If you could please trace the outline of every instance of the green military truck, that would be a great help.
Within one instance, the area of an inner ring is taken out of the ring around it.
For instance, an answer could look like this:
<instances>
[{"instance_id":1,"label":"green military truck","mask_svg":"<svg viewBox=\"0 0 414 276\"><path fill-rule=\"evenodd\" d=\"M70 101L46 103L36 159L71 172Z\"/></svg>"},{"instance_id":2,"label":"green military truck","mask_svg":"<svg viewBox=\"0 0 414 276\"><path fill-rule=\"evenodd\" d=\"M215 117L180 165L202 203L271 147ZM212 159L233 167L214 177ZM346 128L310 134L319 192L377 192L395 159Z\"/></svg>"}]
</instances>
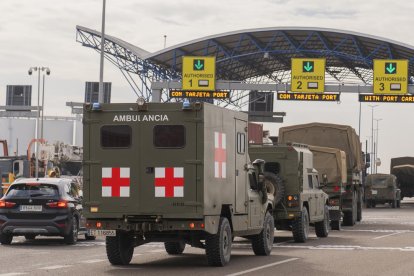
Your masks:
<instances>
[{"instance_id":1,"label":"green military truck","mask_svg":"<svg viewBox=\"0 0 414 276\"><path fill-rule=\"evenodd\" d=\"M292 231L295 242L305 242L308 238L309 234L310 224L314 225L317 237L327 237L329 232L329 209L328 195L320 189L323 187L320 183L318 173L313 166L313 154L306 145L298 144L258 145L253 144L249 146L249 154L251 159L261 158L266 160L265 167L265 173L270 173L276 177L272 183L278 183L272 186L279 190L274 194L278 197L283 196L273 213L277 230L287 230ZM279 198L275 201L279 202Z\"/></svg>"},{"instance_id":2,"label":"green military truck","mask_svg":"<svg viewBox=\"0 0 414 276\"><path fill-rule=\"evenodd\" d=\"M250 163L247 147L248 115L205 103L146 103L141 98L135 103L113 104L85 104L84 109L84 167L84 192L83 205L91 235L105 235L107 256L110 263L116 265L129 265L133 255L134 247L151 242L164 242L167 254L182 254L186 244L205 249L208 263L214 266L223 266L229 262L233 237L240 236L250 239L255 255L269 255L273 245L274 223L272 213L274 202L274 194L267 194L265 188L273 181L262 174L264 161L260 160Z\"/></svg>"},{"instance_id":3,"label":"green military truck","mask_svg":"<svg viewBox=\"0 0 414 276\"><path fill-rule=\"evenodd\" d=\"M342 194L342 199L341 203L343 214L343 224L347 226L353 226L356 221L362 220L362 209L364 189L364 170L363 153L361 149L361 144L358 136L352 127L344 125L321 123L317 122L313 123L297 125L279 128L279 142L283 143L290 142L302 143L315 146L327 147L339 149L345 152L347 165L347 176L346 183L343 183L344 190Z\"/></svg>"},{"instance_id":4,"label":"green military truck","mask_svg":"<svg viewBox=\"0 0 414 276\"><path fill-rule=\"evenodd\" d=\"M366 181L365 193L366 203L366 208L375 208L377 204L383 204L387 203L393 208L400 208L401 196L401 191L397 185L397 179L395 175L389 174L372 174L367 176Z\"/></svg>"},{"instance_id":5,"label":"green military truck","mask_svg":"<svg viewBox=\"0 0 414 276\"><path fill-rule=\"evenodd\" d=\"M401 200L405 197L414 197L414 157L405 156L407 157L399 157L391 159L391 164L390 173L396 176L399 186L401 190Z\"/></svg>"},{"instance_id":6,"label":"green military truck","mask_svg":"<svg viewBox=\"0 0 414 276\"><path fill-rule=\"evenodd\" d=\"M331 228L333 230L341 230L341 219L343 216L342 204L347 178L346 155L344 151L338 149L325 147L313 146L309 146L310 149L314 157L314 166L319 174L319 179L321 179L323 183L322 190L329 195L329 213Z\"/></svg>"}]
</instances>

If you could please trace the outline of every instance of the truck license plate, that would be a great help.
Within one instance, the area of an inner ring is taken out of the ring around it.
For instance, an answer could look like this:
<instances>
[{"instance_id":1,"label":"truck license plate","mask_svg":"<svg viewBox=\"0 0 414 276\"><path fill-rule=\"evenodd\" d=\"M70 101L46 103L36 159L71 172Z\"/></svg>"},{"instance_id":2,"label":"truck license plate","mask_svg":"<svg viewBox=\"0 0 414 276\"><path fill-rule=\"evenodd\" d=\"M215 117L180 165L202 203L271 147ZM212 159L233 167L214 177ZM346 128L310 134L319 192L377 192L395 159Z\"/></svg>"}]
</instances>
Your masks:
<instances>
[{"instance_id":1,"label":"truck license plate","mask_svg":"<svg viewBox=\"0 0 414 276\"><path fill-rule=\"evenodd\" d=\"M372 195L376 195L377 194L377 190L372 190Z\"/></svg>"},{"instance_id":2,"label":"truck license plate","mask_svg":"<svg viewBox=\"0 0 414 276\"><path fill-rule=\"evenodd\" d=\"M328 206L328 210L339 210L339 206Z\"/></svg>"},{"instance_id":3,"label":"truck license plate","mask_svg":"<svg viewBox=\"0 0 414 276\"><path fill-rule=\"evenodd\" d=\"M116 236L116 230L109 230L95 229L92 229L88 230L88 235L93 236Z\"/></svg>"},{"instance_id":4,"label":"truck license plate","mask_svg":"<svg viewBox=\"0 0 414 276\"><path fill-rule=\"evenodd\" d=\"M25 212L41 212L42 210L42 205L21 205L20 207L20 211Z\"/></svg>"}]
</instances>

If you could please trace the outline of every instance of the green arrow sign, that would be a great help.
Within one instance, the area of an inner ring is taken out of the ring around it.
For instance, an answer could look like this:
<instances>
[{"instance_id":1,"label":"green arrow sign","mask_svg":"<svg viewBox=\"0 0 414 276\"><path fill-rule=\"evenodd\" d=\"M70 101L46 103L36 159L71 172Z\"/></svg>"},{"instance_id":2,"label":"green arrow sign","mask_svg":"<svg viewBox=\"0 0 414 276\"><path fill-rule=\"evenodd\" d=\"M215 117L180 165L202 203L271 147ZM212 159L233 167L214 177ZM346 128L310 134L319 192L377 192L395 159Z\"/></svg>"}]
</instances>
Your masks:
<instances>
[{"instance_id":1,"label":"green arrow sign","mask_svg":"<svg viewBox=\"0 0 414 276\"><path fill-rule=\"evenodd\" d=\"M396 68L397 70L396 63L392 62L388 63L385 63L385 74L395 74L397 73Z\"/></svg>"},{"instance_id":2,"label":"green arrow sign","mask_svg":"<svg viewBox=\"0 0 414 276\"><path fill-rule=\"evenodd\" d=\"M193 69L196 71L204 70L204 60L200 59L195 59L193 65Z\"/></svg>"},{"instance_id":3,"label":"green arrow sign","mask_svg":"<svg viewBox=\"0 0 414 276\"><path fill-rule=\"evenodd\" d=\"M303 63L303 67L304 71L302 72L314 72L314 62L312 61L304 61Z\"/></svg>"}]
</instances>

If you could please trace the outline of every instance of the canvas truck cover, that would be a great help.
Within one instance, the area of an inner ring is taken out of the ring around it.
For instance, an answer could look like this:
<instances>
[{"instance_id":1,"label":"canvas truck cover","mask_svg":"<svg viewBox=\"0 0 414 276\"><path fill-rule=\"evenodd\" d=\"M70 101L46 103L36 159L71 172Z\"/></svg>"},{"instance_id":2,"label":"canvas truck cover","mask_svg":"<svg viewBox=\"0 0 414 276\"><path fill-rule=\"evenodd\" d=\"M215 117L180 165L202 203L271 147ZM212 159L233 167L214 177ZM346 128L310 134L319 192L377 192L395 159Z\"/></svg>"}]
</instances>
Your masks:
<instances>
[{"instance_id":1,"label":"canvas truck cover","mask_svg":"<svg viewBox=\"0 0 414 276\"><path fill-rule=\"evenodd\" d=\"M402 157L392 158L391 161L390 172L392 171L393 167L401 165L414 165L414 157L410 157L406 156L407 157Z\"/></svg>"},{"instance_id":2,"label":"canvas truck cover","mask_svg":"<svg viewBox=\"0 0 414 276\"><path fill-rule=\"evenodd\" d=\"M393 184L396 180L396 179L395 175L389 174L370 174L372 175L368 175L366 179L366 184L367 186L378 185L385 186L383 187L393 186Z\"/></svg>"},{"instance_id":3,"label":"canvas truck cover","mask_svg":"<svg viewBox=\"0 0 414 276\"><path fill-rule=\"evenodd\" d=\"M406 164L407 165L402 165L394 166L392 169L391 173L395 175L397 177L398 181L401 186L405 185L408 186L413 186L414 188L414 165Z\"/></svg>"},{"instance_id":4,"label":"canvas truck cover","mask_svg":"<svg viewBox=\"0 0 414 276\"><path fill-rule=\"evenodd\" d=\"M328 147L340 149L346 153L347 165L348 169L352 169L352 171L360 171L362 168L362 153L359 138L355 131L352 127L345 125L322 123L314 123L296 125L279 128L279 142L283 143L292 142L304 143L305 144L317 146Z\"/></svg>"},{"instance_id":5,"label":"canvas truck cover","mask_svg":"<svg viewBox=\"0 0 414 276\"><path fill-rule=\"evenodd\" d=\"M323 147L315 146L308 146L313 154L314 164L315 169L319 172L319 178L322 179L322 174L327 174L328 182L333 183L337 183L339 182L346 183L347 177L346 155L344 151L334 148Z\"/></svg>"}]
</instances>

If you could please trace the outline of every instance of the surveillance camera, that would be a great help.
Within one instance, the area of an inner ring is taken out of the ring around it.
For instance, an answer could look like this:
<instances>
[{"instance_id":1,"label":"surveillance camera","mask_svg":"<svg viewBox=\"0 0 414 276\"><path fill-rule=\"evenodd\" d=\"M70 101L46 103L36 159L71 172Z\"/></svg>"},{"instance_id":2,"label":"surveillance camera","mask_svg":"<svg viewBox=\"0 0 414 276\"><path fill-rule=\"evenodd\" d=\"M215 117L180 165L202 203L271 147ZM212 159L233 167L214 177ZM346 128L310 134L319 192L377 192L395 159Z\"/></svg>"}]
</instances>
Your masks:
<instances>
[{"instance_id":1,"label":"surveillance camera","mask_svg":"<svg viewBox=\"0 0 414 276\"><path fill-rule=\"evenodd\" d=\"M28 72L29 75L32 75L32 69L29 69Z\"/></svg>"},{"instance_id":2,"label":"surveillance camera","mask_svg":"<svg viewBox=\"0 0 414 276\"><path fill-rule=\"evenodd\" d=\"M46 74L49 75L51 74L49 73L51 73L49 68L46 69Z\"/></svg>"}]
</instances>

